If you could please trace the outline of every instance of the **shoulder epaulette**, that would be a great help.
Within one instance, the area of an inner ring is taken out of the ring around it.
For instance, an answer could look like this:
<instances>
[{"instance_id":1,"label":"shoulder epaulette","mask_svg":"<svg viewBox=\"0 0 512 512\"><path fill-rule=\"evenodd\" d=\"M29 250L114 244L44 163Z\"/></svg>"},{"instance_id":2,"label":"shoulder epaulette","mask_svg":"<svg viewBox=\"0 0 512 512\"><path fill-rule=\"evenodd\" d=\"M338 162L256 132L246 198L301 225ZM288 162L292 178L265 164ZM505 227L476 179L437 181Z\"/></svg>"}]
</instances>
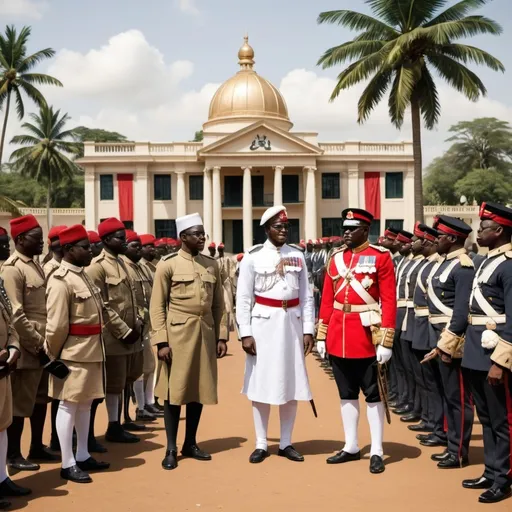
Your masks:
<instances>
[{"instance_id":1,"label":"shoulder epaulette","mask_svg":"<svg viewBox=\"0 0 512 512\"><path fill-rule=\"evenodd\" d=\"M506 258L508 259L512 259L512 251L507 251L505 254Z\"/></svg>"},{"instance_id":2,"label":"shoulder epaulette","mask_svg":"<svg viewBox=\"0 0 512 512\"><path fill-rule=\"evenodd\" d=\"M62 278L67 274L68 270L68 269L62 266L59 266L54 272L50 274L50 278L52 276L54 276L60 279L61 278Z\"/></svg>"},{"instance_id":3,"label":"shoulder epaulette","mask_svg":"<svg viewBox=\"0 0 512 512\"><path fill-rule=\"evenodd\" d=\"M473 262L470 257L466 254L462 254L458 256L458 258L460 262L462 267L474 268L474 266Z\"/></svg>"},{"instance_id":4,"label":"shoulder epaulette","mask_svg":"<svg viewBox=\"0 0 512 512\"><path fill-rule=\"evenodd\" d=\"M259 251L263 248L263 244L259 244L254 246L247 251L250 254L255 253Z\"/></svg>"},{"instance_id":5,"label":"shoulder epaulette","mask_svg":"<svg viewBox=\"0 0 512 512\"><path fill-rule=\"evenodd\" d=\"M370 244L370 247L379 251L383 253L387 252L391 252L389 250L383 247L378 245Z\"/></svg>"},{"instance_id":6,"label":"shoulder epaulette","mask_svg":"<svg viewBox=\"0 0 512 512\"><path fill-rule=\"evenodd\" d=\"M19 257L15 254L13 254L4 262L3 266L14 266L17 261L18 261Z\"/></svg>"},{"instance_id":7,"label":"shoulder epaulette","mask_svg":"<svg viewBox=\"0 0 512 512\"><path fill-rule=\"evenodd\" d=\"M162 261L166 261L178 255L177 251L176 253L168 254L162 257L161 259Z\"/></svg>"},{"instance_id":8,"label":"shoulder epaulette","mask_svg":"<svg viewBox=\"0 0 512 512\"><path fill-rule=\"evenodd\" d=\"M105 257L105 255L103 251L102 251L99 255L92 260L91 264L102 261Z\"/></svg>"}]
</instances>

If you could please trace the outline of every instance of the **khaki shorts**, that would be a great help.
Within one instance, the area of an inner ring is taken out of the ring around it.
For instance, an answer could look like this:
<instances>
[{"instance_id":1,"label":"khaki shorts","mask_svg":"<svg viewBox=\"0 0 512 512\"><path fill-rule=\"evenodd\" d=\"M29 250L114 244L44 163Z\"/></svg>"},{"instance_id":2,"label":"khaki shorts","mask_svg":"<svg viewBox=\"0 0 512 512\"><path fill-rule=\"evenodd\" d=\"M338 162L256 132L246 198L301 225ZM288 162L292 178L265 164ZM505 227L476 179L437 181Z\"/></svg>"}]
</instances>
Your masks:
<instances>
[{"instance_id":1,"label":"khaki shorts","mask_svg":"<svg viewBox=\"0 0 512 512\"><path fill-rule=\"evenodd\" d=\"M106 394L119 394L123 392L127 383L135 382L142 374L143 360L143 350L135 353L126 355L106 355Z\"/></svg>"},{"instance_id":2,"label":"khaki shorts","mask_svg":"<svg viewBox=\"0 0 512 512\"><path fill-rule=\"evenodd\" d=\"M17 370L11 375L11 379L13 400L13 416L24 417L31 417L35 404L44 404L49 402L48 393L48 373L41 368L39 369L25 369Z\"/></svg>"}]
</instances>

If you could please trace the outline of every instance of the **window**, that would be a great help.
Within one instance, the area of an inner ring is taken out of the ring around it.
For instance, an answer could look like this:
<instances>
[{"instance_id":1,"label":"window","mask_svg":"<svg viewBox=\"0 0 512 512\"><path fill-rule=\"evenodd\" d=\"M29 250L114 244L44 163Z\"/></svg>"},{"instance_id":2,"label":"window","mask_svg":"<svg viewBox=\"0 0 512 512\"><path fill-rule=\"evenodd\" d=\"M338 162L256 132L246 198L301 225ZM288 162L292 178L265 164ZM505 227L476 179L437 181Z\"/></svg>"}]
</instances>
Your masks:
<instances>
[{"instance_id":1,"label":"window","mask_svg":"<svg viewBox=\"0 0 512 512\"><path fill-rule=\"evenodd\" d=\"M154 174L154 200L171 200L171 176L167 174Z\"/></svg>"},{"instance_id":2,"label":"window","mask_svg":"<svg viewBox=\"0 0 512 512\"><path fill-rule=\"evenodd\" d=\"M322 237L340 236L342 233L342 219L338 217L334 218L322 218Z\"/></svg>"},{"instance_id":3,"label":"window","mask_svg":"<svg viewBox=\"0 0 512 512\"><path fill-rule=\"evenodd\" d=\"M100 200L114 200L114 194L113 175L109 174L110 175L100 175Z\"/></svg>"},{"instance_id":4,"label":"window","mask_svg":"<svg viewBox=\"0 0 512 512\"><path fill-rule=\"evenodd\" d=\"M299 203L299 175L284 174L282 177L283 203Z\"/></svg>"},{"instance_id":5,"label":"window","mask_svg":"<svg viewBox=\"0 0 512 512\"><path fill-rule=\"evenodd\" d=\"M398 230L402 230L404 221L403 219L387 219L385 225L386 229L391 228Z\"/></svg>"},{"instance_id":6,"label":"window","mask_svg":"<svg viewBox=\"0 0 512 512\"><path fill-rule=\"evenodd\" d=\"M290 228L289 229L288 238L287 243L299 243L300 241L300 230L299 219L289 219Z\"/></svg>"},{"instance_id":7,"label":"window","mask_svg":"<svg viewBox=\"0 0 512 512\"><path fill-rule=\"evenodd\" d=\"M235 207L242 206L242 202L243 176L224 176L224 202L223 206L230 207Z\"/></svg>"},{"instance_id":8,"label":"window","mask_svg":"<svg viewBox=\"0 0 512 512\"><path fill-rule=\"evenodd\" d=\"M403 172L388 172L385 176L385 195L386 199L392 199L403 198Z\"/></svg>"},{"instance_id":9,"label":"window","mask_svg":"<svg viewBox=\"0 0 512 512\"><path fill-rule=\"evenodd\" d=\"M177 238L176 228L176 224L174 219L159 219L155 220L155 234L156 238L161 238L166 237L173 238Z\"/></svg>"},{"instance_id":10,"label":"window","mask_svg":"<svg viewBox=\"0 0 512 512\"><path fill-rule=\"evenodd\" d=\"M264 177L259 175L252 175L251 178L252 200L253 206L264 206Z\"/></svg>"},{"instance_id":11,"label":"window","mask_svg":"<svg viewBox=\"0 0 512 512\"><path fill-rule=\"evenodd\" d=\"M189 196L190 200L203 200L203 176L199 175L189 175Z\"/></svg>"},{"instance_id":12,"label":"window","mask_svg":"<svg viewBox=\"0 0 512 512\"><path fill-rule=\"evenodd\" d=\"M340 199L340 173L322 173L322 199Z\"/></svg>"},{"instance_id":13,"label":"window","mask_svg":"<svg viewBox=\"0 0 512 512\"><path fill-rule=\"evenodd\" d=\"M381 234L380 231L380 220L373 220L370 226L369 235L369 240L371 243L375 243L378 239Z\"/></svg>"}]
</instances>

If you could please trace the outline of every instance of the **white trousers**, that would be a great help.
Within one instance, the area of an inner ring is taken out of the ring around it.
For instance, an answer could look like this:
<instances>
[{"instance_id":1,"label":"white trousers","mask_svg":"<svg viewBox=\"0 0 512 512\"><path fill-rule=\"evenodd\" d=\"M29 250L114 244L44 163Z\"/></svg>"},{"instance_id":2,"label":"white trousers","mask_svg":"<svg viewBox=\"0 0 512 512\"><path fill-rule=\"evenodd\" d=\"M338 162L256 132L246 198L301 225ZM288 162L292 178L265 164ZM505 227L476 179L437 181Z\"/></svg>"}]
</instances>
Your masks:
<instances>
[{"instance_id":1,"label":"white trousers","mask_svg":"<svg viewBox=\"0 0 512 512\"><path fill-rule=\"evenodd\" d=\"M256 437L256 449L260 449L267 450L268 446L267 437L268 425L270 414L270 404L258 402L252 402L253 414ZM292 436L297 410L297 401L293 400L279 406L280 420L280 449L284 449L292 444Z\"/></svg>"}]
</instances>

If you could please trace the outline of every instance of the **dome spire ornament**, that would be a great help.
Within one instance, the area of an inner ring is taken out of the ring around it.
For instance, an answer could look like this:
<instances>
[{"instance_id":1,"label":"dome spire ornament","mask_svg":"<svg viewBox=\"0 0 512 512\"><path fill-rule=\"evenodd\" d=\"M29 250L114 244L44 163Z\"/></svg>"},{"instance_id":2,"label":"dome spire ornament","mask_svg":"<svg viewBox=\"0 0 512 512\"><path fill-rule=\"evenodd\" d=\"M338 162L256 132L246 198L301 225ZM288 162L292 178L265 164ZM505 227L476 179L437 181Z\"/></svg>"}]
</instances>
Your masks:
<instances>
[{"instance_id":1,"label":"dome spire ornament","mask_svg":"<svg viewBox=\"0 0 512 512\"><path fill-rule=\"evenodd\" d=\"M254 63L255 65L254 56L254 52L253 48L249 45L248 41L248 37L247 33L244 37L244 43L240 49L238 53L239 63L241 70L252 70Z\"/></svg>"}]
</instances>

